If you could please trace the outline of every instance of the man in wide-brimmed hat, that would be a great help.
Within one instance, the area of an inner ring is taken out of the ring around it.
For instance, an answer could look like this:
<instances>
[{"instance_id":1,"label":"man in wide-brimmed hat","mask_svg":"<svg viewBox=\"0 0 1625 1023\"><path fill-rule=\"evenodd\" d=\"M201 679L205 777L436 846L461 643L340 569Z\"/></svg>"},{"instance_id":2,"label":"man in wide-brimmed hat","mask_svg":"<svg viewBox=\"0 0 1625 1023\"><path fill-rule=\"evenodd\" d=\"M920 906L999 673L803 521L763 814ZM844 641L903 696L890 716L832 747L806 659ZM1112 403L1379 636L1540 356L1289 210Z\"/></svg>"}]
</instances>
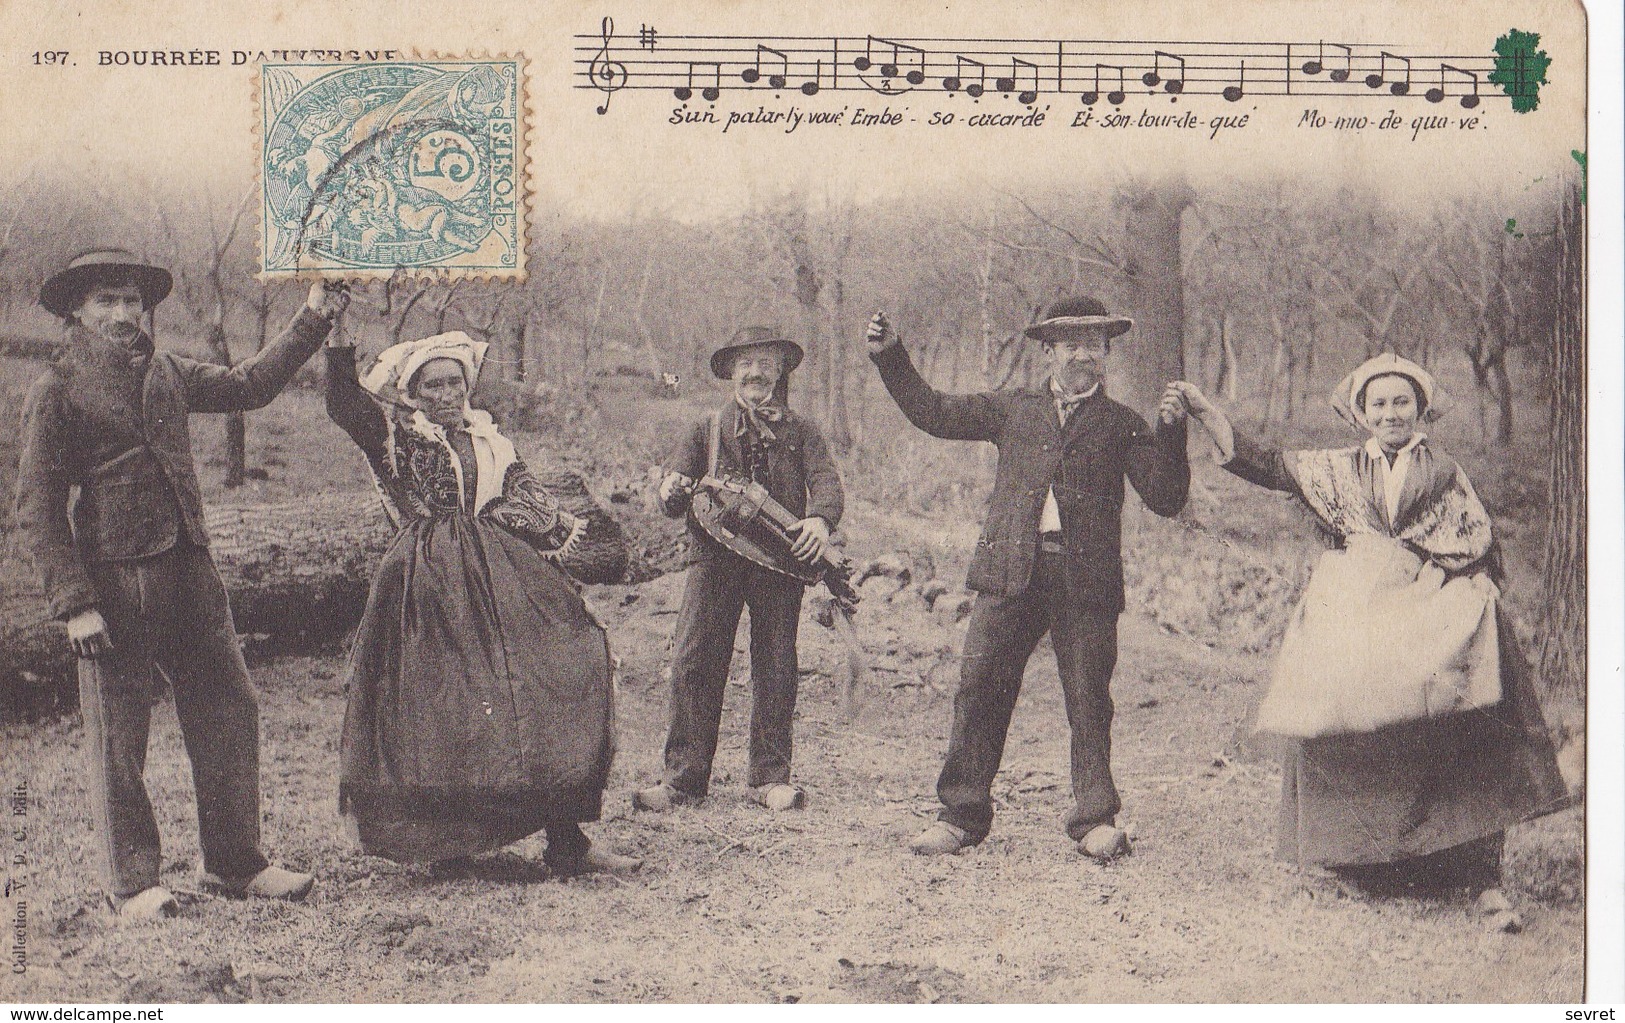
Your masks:
<instances>
[{"instance_id":1,"label":"man in wide-brimmed hat","mask_svg":"<svg viewBox=\"0 0 1625 1023\"><path fill-rule=\"evenodd\" d=\"M52 613L65 624L78 664L95 821L106 859L109 905L121 919L166 916L179 911L174 896L160 885L160 836L143 780L155 666L169 679L195 782L205 886L231 896L302 898L311 888L312 876L270 865L260 850L257 706L220 578L211 560L187 426L188 413L249 410L269 403L321 344L348 299L340 288L313 284L307 303L281 338L233 368L154 349L149 315L171 290L171 274L119 248L83 252L43 284L38 300L65 323L65 351L29 390L23 417L16 509L17 534L31 554Z\"/></svg>"},{"instance_id":2,"label":"man in wide-brimmed hat","mask_svg":"<svg viewBox=\"0 0 1625 1023\"><path fill-rule=\"evenodd\" d=\"M662 782L634 794L636 808L660 811L707 796L736 629L744 607L750 608L752 700L748 778L752 799L776 811L803 807L806 791L791 783L792 728L798 685L797 634L804 585L796 579L760 566L718 544L690 515L689 532L694 554L678 622L672 676L672 713ZM728 401L693 425L668 456L659 495L665 512L676 517L689 509L696 481L707 474L732 473L762 484L771 496L796 516L794 556L810 564L820 559L844 508L842 484L817 425L787 408L789 374L802 362L803 349L771 327L743 327L710 357L714 376L733 382Z\"/></svg>"},{"instance_id":3,"label":"man in wide-brimmed hat","mask_svg":"<svg viewBox=\"0 0 1625 1023\"><path fill-rule=\"evenodd\" d=\"M1080 852L1102 862L1130 851L1126 834L1115 823L1121 805L1110 768L1111 680L1117 652L1117 618L1125 606L1119 530L1125 476L1151 510L1170 517L1183 508L1189 485L1183 412L1174 398L1165 400L1154 432L1131 410L1105 396L1103 378L1112 341L1133 325L1090 296L1056 301L1040 312L1025 336L1042 343L1051 378L1042 389L955 395L935 391L922 379L884 314L876 314L867 331L868 346L886 387L909 420L934 437L995 443L1000 457L989 513L969 571L968 586L978 593L965 640L949 750L936 787L943 806L939 820L911 843L915 852L927 855L951 853L984 840L992 825L991 793L1026 664L1046 631L1052 636L1071 729L1072 808L1065 827Z\"/></svg>"}]
</instances>

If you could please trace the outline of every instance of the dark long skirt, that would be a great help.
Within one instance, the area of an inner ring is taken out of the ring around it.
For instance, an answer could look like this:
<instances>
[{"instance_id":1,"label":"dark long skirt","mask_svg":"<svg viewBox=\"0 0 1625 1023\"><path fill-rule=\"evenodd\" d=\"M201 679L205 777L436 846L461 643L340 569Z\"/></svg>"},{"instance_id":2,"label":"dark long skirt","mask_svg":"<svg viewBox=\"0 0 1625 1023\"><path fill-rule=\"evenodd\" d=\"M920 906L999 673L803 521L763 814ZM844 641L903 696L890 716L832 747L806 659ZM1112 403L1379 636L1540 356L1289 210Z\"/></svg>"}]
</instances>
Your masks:
<instances>
[{"instance_id":1,"label":"dark long skirt","mask_svg":"<svg viewBox=\"0 0 1625 1023\"><path fill-rule=\"evenodd\" d=\"M517 537L494 525L460 515L410 524L390 545L376 573L352 652L341 752L340 804L366 852L396 860L422 862L469 855L500 847L552 824L597 820L613 751L613 700L610 655L606 637L565 573Z\"/></svg>"},{"instance_id":2,"label":"dark long skirt","mask_svg":"<svg viewBox=\"0 0 1625 1023\"><path fill-rule=\"evenodd\" d=\"M1408 877L1494 881L1502 831L1512 825L1570 805L1525 659L1504 614L1498 622L1503 699L1487 709L1390 727L1374 732L1288 742L1285 751L1277 856L1292 863L1348 869L1357 876L1397 882Z\"/></svg>"}]
</instances>

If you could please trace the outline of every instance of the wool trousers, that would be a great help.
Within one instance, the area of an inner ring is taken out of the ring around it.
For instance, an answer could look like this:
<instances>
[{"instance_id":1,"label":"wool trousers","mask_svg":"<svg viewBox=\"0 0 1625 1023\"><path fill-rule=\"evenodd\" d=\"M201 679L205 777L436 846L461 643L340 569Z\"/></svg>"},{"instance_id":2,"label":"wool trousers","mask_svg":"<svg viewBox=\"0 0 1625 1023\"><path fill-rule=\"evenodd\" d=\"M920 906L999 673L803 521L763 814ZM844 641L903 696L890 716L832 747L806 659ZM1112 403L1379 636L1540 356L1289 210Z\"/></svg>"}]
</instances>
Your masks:
<instances>
[{"instance_id":1,"label":"wool trousers","mask_svg":"<svg viewBox=\"0 0 1625 1023\"><path fill-rule=\"evenodd\" d=\"M181 732L192 769L204 870L226 878L248 878L268 865L259 848L258 709L222 582L205 548L183 542L159 554L135 560L92 563L89 568L114 648L106 655L77 662L96 829L102 844L109 889L114 898L127 898L159 883L161 864L160 836L144 779L156 669L171 683Z\"/></svg>"},{"instance_id":2,"label":"wool trousers","mask_svg":"<svg viewBox=\"0 0 1625 1023\"><path fill-rule=\"evenodd\" d=\"M1111 725L1114 709L1109 687L1117 656L1117 613L1089 605L1087 596L1069 592L1061 554L1039 553L1030 586L1013 596L978 595L967 627L949 749L936 789L943 806L939 818L964 830L972 844L984 840L990 830L994 814L991 790L1002 760L1007 734L1028 661L1042 636L1051 633L1071 732L1071 782L1074 805L1066 820L1066 831L1075 841L1099 824L1112 822L1121 805L1110 767Z\"/></svg>"},{"instance_id":3,"label":"wool trousers","mask_svg":"<svg viewBox=\"0 0 1625 1023\"><path fill-rule=\"evenodd\" d=\"M708 790L736 633L743 610L749 608L751 687L748 783L753 787L790 782L792 734L798 682L797 633L804 587L799 581L760 567L730 552L717 552L700 558L690 568L678 621L672 675L671 723L665 748L665 783L689 795L704 796Z\"/></svg>"}]
</instances>

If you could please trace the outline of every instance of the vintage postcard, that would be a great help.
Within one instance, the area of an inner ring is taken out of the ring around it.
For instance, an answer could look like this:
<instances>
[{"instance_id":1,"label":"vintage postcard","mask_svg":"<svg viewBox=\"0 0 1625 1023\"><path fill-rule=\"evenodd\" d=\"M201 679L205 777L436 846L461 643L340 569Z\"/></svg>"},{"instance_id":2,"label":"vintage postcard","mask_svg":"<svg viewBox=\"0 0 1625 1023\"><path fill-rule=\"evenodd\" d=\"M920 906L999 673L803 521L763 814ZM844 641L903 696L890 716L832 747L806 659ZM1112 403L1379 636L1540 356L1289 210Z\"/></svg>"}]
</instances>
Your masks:
<instances>
[{"instance_id":1,"label":"vintage postcard","mask_svg":"<svg viewBox=\"0 0 1625 1023\"><path fill-rule=\"evenodd\" d=\"M1572 0L766 4L353 0L79 5L0 4L0 485L0 684L6 1003L1572 1003L1619 998L1618 806L1620 784L1586 750L1619 748L1617 683L1587 669L1618 643L1617 565L1598 563L1596 501L1617 489L1618 425L1587 429L1607 379L1587 298L1619 301L1592 233L1620 183L1592 177L1595 27Z\"/></svg>"}]
</instances>

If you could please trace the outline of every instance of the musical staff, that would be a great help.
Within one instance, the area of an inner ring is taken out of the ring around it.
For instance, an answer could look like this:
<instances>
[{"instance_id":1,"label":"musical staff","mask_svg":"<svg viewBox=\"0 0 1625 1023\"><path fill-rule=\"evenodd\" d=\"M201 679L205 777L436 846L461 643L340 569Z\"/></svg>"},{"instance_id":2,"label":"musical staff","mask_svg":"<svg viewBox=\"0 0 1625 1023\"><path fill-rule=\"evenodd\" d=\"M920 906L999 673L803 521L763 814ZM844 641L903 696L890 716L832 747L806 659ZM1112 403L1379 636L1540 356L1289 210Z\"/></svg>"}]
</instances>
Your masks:
<instances>
[{"instance_id":1,"label":"musical staff","mask_svg":"<svg viewBox=\"0 0 1625 1023\"><path fill-rule=\"evenodd\" d=\"M644 24L635 38L616 37L612 20L604 17L598 32L576 36L576 87L594 90L604 98L598 112L607 113L610 95L619 91L665 90L683 101L717 102L725 91L750 90L759 94L865 92L894 97L923 88L940 102L1035 104L1059 99L1091 107L1103 99L1114 107L1135 100L1175 103L1211 97L1235 103L1280 97L1360 99L1374 95L1439 103L1453 96L1467 109L1508 97L1490 47L1480 54L1434 53L1393 43L1312 41L1230 42L1179 40L904 39L877 35L818 37L678 35Z\"/></svg>"}]
</instances>

